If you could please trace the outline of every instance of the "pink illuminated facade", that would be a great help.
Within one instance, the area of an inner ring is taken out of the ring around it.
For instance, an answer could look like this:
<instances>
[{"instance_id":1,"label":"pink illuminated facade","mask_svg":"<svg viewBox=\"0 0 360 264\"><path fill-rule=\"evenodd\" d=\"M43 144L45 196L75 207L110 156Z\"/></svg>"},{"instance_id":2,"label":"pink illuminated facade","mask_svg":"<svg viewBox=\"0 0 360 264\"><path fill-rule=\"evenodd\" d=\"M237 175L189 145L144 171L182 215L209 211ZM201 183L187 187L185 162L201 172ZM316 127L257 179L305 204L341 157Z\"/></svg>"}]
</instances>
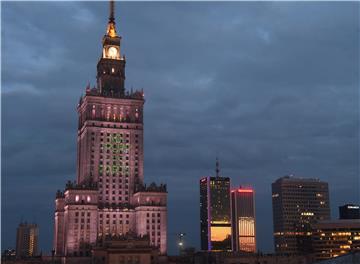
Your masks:
<instances>
[{"instance_id":1,"label":"pink illuminated facade","mask_svg":"<svg viewBox=\"0 0 360 264\"><path fill-rule=\"evenodd\" d=\"M144 96L142 91L125 91L125 58L121 53L121 37L117 35L114 16L114 3L110 2L110 15L106 33L102 40L103 51L97 65L97 86L92 88L87 87L85 95L81 98L77 108L79 117L77 144L78 148L77 161L77 182L68 182L64 191L57 191L55 203L54 249L57 256L89 256L92 248L107 235L124 236L128 233L149 237L151 245L159 248L160 254L166 254L167 246L167 196L166 185L157 185L153 183L148 186L144 185L143 164L143 114Z\"/></svg>"}]
</instances>

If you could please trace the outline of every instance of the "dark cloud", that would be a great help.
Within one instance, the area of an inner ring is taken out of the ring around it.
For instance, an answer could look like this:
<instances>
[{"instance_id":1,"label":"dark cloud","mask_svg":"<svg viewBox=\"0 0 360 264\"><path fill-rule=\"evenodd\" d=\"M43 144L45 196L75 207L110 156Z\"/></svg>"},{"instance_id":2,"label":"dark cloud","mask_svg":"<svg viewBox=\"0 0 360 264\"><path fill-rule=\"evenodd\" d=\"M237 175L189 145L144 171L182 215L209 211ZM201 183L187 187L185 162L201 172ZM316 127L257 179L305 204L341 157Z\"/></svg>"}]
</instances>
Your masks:
<instances>
[{"instance_id":1,"label":"dark cloud","mask_svg":"<svg viewBox=\"0 0 360 264\"><path fill-rule=\"evenodd\" d=\"M132 3L127 2L117 5L117 27L123 37L122 50L127 56L127 87L144 88L146 98L145 111L145 180L150 181L167 182L169 190L169 244L171 253L175 252L175 232L187 232L187 243L199 247L198 179L203 176L214 174L215 154L220 153L222 174L231 177L233 185L252 184L256 190L259 250L272 251L271 183L277 178L289 173L305 177L316 177L330 182L332 214L337 218L337 206L342 203L359 201L358 139L359 101L358 85L359 81L359 4L355 2L293 2L256 2L196 3L192 2ZM4 248L14 246L16 226L21 217L40 223L41 247L46 251L51 250L54 193L69 179L75 179L77 114L76 105L88 82L94 84L96 64L101 52L101 38L104 33L107 19L107 4L98 2L3 2L2 7L2 221L2 243Z\"/></svg>"}]
</instances>

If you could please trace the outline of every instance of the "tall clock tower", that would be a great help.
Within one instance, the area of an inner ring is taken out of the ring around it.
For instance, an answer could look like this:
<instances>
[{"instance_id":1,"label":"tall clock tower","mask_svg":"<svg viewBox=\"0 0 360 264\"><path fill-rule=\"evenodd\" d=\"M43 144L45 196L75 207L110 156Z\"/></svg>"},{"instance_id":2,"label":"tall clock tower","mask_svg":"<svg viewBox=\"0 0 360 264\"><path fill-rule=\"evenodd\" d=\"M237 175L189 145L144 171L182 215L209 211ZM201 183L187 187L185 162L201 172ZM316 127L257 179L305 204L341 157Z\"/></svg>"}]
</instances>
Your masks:
<instances>
[{"instance_id":1,"label":"tall clock tower","mask_svg":"<svg viewBox=\"0 0 360 264\"><path fill-rule=\"evenodd\" d=\"M90 257L92 248L99 242L110 237L119 237L125 241L130 234L148 238L151 246L158 248L160 254L166 254L167 246L167 196L166 185L144 184L143 166L144 162L143 143L143 115L144 95L142 91L126 91L124 86L125 76L125 58L121 54L121 37L116 33L114 14L114 2L110 2L110 14L106 32L102 41L102 53L97 65L97 86L92 88L88 86L77 107L79 117L77 139L77 181L67 183L64 191L58 191L56 195L54 250L56 256L77 257Z\"/></svg>"},{"instance_id":2,"label":"tall clock tower","mask_svg":"<svg viewBox=\"0 0 360 264\"><path fill-rule=\"evenodd\" d=\"M125 88L124 84L125 80L125 57L121 55L121 37L117 35L115 24L114 11L114 3L112 0L110 3L110 11L109 20L106 33L103 38L102 43L103 46L102 55L97 65L97 84L100 91L103 96L119 97L123 97L125 94Z\"/></svg>"}]
</instances>

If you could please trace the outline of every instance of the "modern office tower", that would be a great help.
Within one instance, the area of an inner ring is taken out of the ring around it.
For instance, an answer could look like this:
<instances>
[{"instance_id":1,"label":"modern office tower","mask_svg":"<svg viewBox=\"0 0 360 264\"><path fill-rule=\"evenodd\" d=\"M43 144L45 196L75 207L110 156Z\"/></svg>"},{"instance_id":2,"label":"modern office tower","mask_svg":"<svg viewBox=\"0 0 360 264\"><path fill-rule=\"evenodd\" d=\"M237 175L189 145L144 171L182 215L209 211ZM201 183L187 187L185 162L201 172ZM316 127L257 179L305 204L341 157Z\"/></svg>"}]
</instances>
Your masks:
<instances>
[{"instance_id":1,"label":"modern office tower","mask_svg":"<svg viewBox=\"0 0 360 264\"><path fill-rule=\"evenodd\" d=\"M360 219L360 209L359 205L351 204L345 204L347 205L340 206L339 209L339 218L342 219Z\"/></svg>"},{"instance_id":2,"label":"modern office tower","mask_svg":"<svg viewBox=\"0 0 360 264\"><path fill-rule=\"evenodd\" d=\"M285 176L275 181L272 185L272 199L273 215L275 253L296 254L305 254L312 251L311 244L311 224L320 221L330 219L329 195L327 183L316 179L297 178L290 176Z\"/></svg>"},{"instance_id":3,"label":"modern office tower","mask_svg":"<svg viewBox=\"0 0 360 264\"><path fill-rule=\"evenodd\" d=\"M331 258L339 256L348 253L352 251L360 251L360 219L344 219L342 220L322 221L317 223L313 225L313 236L312 234L313 242L314 256L316 260L322 260Z\"/></svg>"},{"instance_id":4,"label":"modern office tower","mask_svg":"<svg viewBox=\"0 0 360 264\"><path fill-rule=\"evenodd\" d=\"M255 191L251 188L244 188L240 187L239 189L235 189L231 191L231 216L232 222L232 250L235 251L256 252L256 232L255 209Z\"/></svg>"},{"instance_id":5,"label":"modern office tower","mask_svg":"<svg viewBox=\"0 0 360 264\"><path fill-rule=\"evenodd\" d=\"M134 233L138 236L149 235L150 245L159 248L161 254L166 254L167 246L167 196L166 185L157 185L153 183L148 186L144 185L143 164L143 115L144 95L142 91L126 91L125 86L125 58L121 53L121 38L117 33L115 25L114 8L114 2L110 1L110 14L106 32L102 40L102 50L100 58L97 64L97 86L92 88L88 85L84 95L80 100L77 108L79 117L78 121L77 152L77 182L68 182L64 191L57 191L55 203L56 203L54 237L54 248L56 256L89 256L91 248L100 240L110 235L123 237L130 233Z\"/></svg>"},{"instance_id":6,"label":"modern office tower","mask_svg":"<svg viewBox=\"0 0 360 264\"><path fill-rule=\"evenodd\" d=\"M37 255L39 230L37 225L35 224L30 224L26 222L21 222L23 223L20 223L17 229L16 246L16 257L19 258L23 258L35 256Z\"/></svg>"},{"instance_id":7,"label":"modern office tower","mask_svg":"<svg viewBox=\"0 0 360 264\"><path fill-rule=\"evenodd\" d=\"M230 202L230 178L226 177L221 177L219 173L219 163L217 159L216 164L216 177L205 177L200 180L200 218L201 240L201 249L209 251L214 250L222 250L226 251L231 250L231 225Z\"/></svg>"}]
</instances>

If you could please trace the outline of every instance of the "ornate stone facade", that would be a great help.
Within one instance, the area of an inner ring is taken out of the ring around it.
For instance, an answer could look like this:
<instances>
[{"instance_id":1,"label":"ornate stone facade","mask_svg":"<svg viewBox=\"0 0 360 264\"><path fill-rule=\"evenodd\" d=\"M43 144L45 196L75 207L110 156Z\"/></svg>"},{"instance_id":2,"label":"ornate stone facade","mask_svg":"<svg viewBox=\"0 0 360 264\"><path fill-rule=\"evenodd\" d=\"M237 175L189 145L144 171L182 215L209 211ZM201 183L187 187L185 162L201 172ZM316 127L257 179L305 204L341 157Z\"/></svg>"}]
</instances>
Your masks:
<instances>
[{"instance_id":1,"label":"ornate stone facade","mask_svg":"<svg viewBox=\"0 0 360 264\"><path fill-rule=\"evenodd\" d=\"M132 232L140 236L149 235L150 245L159 248L160 254L166 254L167 246L167 196L166 185L144 185L143 166L143 113L144 97L142 91L126 91L124 87L125 75L125 57L121 55L121 37L117 35L115 25L113 2L111 2L110 15L107 30L102 42L103 46L102 54L97 66L97 86L93 88L87 87L85 94L80 100L77 108L79 116L78 129L77 179L74 183L68 182L64 191L58 191L56 195L55 225L54 230L54 248L56 256L89 256L92 248L96 242L109 235L123 235Z\"/></svg>"},{"instance_id":2,"label":"ornate stone facade","mask_svg":"<svg viewBox=\"0 0 360 264\"><path fill-rule=\"evenodd\" d=\"M152 264L159 263L158 256L158 250L154 247L150 245L149 240L149 236L138 236L135 234L130 232L126 235L122 236L107 237L103 240L98 243L96 247L93 248L92 253L92 264L119 264L123 263Z\"/></svg>"}]
</instances>

